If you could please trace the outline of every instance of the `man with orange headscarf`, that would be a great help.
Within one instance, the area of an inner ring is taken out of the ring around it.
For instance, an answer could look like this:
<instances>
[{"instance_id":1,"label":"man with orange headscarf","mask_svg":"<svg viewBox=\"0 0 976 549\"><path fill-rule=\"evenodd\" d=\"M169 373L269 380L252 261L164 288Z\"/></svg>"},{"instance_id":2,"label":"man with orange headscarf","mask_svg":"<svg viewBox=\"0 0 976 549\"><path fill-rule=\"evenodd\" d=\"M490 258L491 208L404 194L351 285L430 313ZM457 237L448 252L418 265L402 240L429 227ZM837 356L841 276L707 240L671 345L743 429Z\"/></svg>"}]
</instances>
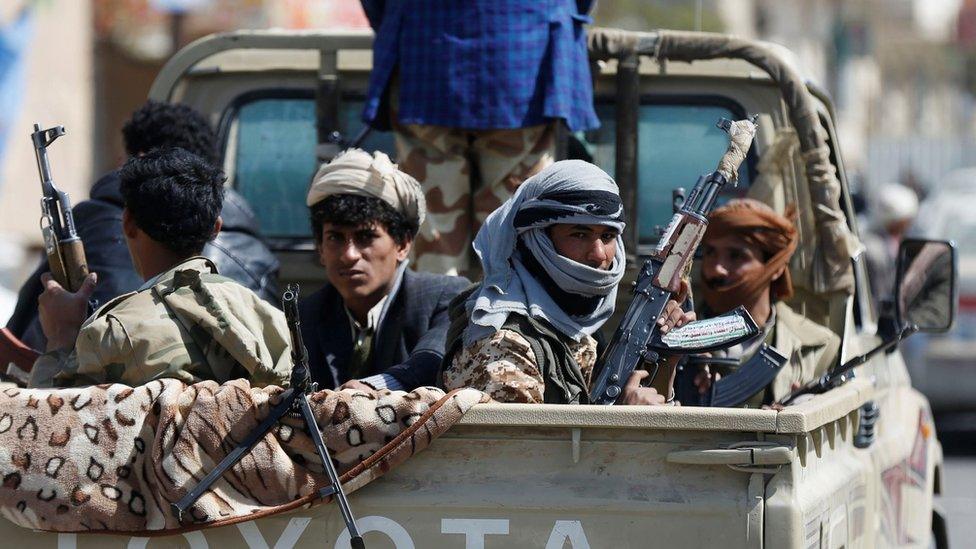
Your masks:
<instances>
[{"instance_id":1,"label":"man with orange headscarf","mask_svg":"<svg viewBox=\"0 0 976 549\"><path fill-rule=\"evenodd\" d=\"M797 231L791 219L795 217L795 208L789 207L786 216L777 213L767 205L754 199L736 199L714 210L709 217L709 225L702 242L701 274L703 306L706 317L724 313L740 305L744 306L763 329L756 337L739 345L714 353L715 357L738 359L742 365L766 342L789 359L771 383L747 401L745 406L756 407L778 401L794 389L824 373L838 359L840 340L834 333L797 313L783 301L793 296L789 262L798 244ZM718 373L704 370L695 376L695 385L704 393Z\"/></svg>"}]
</instances>

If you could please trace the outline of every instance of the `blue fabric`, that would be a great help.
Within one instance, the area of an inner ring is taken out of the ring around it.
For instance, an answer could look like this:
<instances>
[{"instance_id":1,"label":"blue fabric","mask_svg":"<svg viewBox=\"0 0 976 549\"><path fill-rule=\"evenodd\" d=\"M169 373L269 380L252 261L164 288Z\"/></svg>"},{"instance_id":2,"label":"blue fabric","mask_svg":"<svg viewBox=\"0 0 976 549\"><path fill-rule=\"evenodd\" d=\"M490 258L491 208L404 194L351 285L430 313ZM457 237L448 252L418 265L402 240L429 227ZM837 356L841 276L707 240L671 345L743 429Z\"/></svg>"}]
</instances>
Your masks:
<instances>
[{"instance_id":1,"label":"blue fabric","mask_svg":"<svg viewBox=\"0 0 976 549\"><path fill-rule=\"evenodd\" d=\"M13 21L0 29L0 161L6 148L7 141L12 129L12 125L17 119L23 101L26 88L26 53L33 35L32 13L28 7L24 7Z\"/></svg>"},{"instance_id":2,"label":"blue fabric","mask_svg":"<svg viewBox=\"0 0 976 549\"><path fill-rule=\"evenodd\" d=\"M546 123L548 119L563 118L572 131L596 128L600 125L594 109L584 26L593 0L361 0L376 37L373 49L373 66L362 120L384 130L390 123L386 95L394 75L398 74L398 122L470 129L522 128Z\"/></svg>"}]
</instances>

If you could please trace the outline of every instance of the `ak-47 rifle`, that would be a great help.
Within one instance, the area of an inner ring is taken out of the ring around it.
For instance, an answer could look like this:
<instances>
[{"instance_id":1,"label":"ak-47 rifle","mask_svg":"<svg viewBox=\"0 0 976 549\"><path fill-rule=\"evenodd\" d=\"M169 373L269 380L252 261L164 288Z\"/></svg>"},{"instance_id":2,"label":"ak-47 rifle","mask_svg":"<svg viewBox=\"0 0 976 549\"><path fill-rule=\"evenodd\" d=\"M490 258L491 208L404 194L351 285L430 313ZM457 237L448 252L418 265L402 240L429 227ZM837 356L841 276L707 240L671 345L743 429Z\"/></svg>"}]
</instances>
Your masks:
<instances>
[{"instance_id":1,"label":"ak-47 rifle","mask_svg":"<svg viewBox=\"0 0 976 549\"><path fill-rule=\"evenodd\" d=\"M59 137L65 134L64 127L58 126L42 130L37 123L31 136L42 188L41 208L42 212L40 224L50 271L55 280L68 291L75 292L79 290L89 271L82 241L77 233L68 194L58 189L52 179L46 149ZM23 375L30 371L39 353L27 346L5 328L0 331L0 365L7 374L24 381ZM11 362L18 368L9 368Z\"/></svg>"},{"instance_id":2,"label":"ak-47 rifle","mask_svg":"<svg viewBox=\"0 0 976 549\"><path fill-rule=\"evenodd\" d=\"M743 362L739 359L698 356L689 357L685 372L676 383L682 385L678 397L683 405L711 407L738 407L745 403L753 396L769 385L789 359L767 343L762 343L753 355ZM717 369L734 369L711 383L709 390L701 394L693 384L694 376L705 364Z\"/></svg>"},{"instance_id":3,"label":"ak-47 rifle","mask_svg":"<svg viewBox=\"0 0 976 549\"><path fill-rule=\"evenodd\" d=\"M83 245L75 227L70 200L68 194L56 188L52 179L46 149L59 137L66 133L62 125L42 130L38 124L34 124L34 130L31 135L42 188L41 207L42 211L41 226L47 258L52 275L59 284L70 292L77 292L89 273Z\"/></svg>"},{"instance_id":4,"label":"ak-47 rifle","mask_svg":"<svg viewBox=\"0 0 976 549\"><path fill-rule=\"evenodd\" d=\"M632 373L645 362L657 363L662 355L699 353L736 344L757 333L758 327L743 307L718 317L693 323L660 337L656 322L670 299L680 291L682 281L693 260L695 252L707 228L707 218L721 189L730 182L735 183L739 167L746 156L756 132L755 118L733 122L723 118L717 124L730 135L730 144L714 172L700 179L673 218L650 259L645 262L634 286L634 298L597 366L598 375L590 393L590 402L596 404L615 404Z\"/></svg>"},{"instance_id":5,"label":"ak-47 rifle","mask_svg":"<svg viewBox=\"0 0 976 549\"><path fill-rule=\"evenodd\" d=\"M287 413L299 413L303 418L329 480L329 485L318 490L318 496L322 498L333 496L337 503L350 536L350 544L355 549L365 549L364 543L353 516L347 499L310 405L308 396L318 388L311 382L306 349L301 335L298 308L299 285L290 283L282 297L282 306L291 335L293 367L290 387L282 393L281 400L261 423L202 480L179 501L170 506L177 519L182 521L183 514L229 469L242 459Z\"/></svg>"}]
</instances>

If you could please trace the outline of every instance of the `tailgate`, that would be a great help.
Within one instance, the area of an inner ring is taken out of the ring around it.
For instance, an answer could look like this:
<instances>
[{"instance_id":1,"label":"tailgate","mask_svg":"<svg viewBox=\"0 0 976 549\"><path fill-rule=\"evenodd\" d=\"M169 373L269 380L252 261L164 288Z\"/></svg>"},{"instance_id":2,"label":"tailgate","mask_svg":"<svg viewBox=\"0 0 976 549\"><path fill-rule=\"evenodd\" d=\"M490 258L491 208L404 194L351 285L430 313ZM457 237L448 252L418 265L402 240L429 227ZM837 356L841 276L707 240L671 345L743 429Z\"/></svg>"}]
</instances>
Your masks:
<instances>
[{"instance_id":1,"label":"tailgate","mask_svg":"<svg viewBox=\"0 0 976 549\"><path fill-rule=\"evenodd\" d=\"M763 477L715 462L760 454L749 450L711 452L776 431L775 411L703 409L486 404L474 407L466 417L422 453L350 496L350 503L368 547L424 548L428 547L506 549L515 547L580 548L669 546L762 547ZM234 525L163 538L35 533L0 520L0 535L22 547L78 548L231 547L349 547L337 506L329 504Z\"/></svg>"}]
</instances>

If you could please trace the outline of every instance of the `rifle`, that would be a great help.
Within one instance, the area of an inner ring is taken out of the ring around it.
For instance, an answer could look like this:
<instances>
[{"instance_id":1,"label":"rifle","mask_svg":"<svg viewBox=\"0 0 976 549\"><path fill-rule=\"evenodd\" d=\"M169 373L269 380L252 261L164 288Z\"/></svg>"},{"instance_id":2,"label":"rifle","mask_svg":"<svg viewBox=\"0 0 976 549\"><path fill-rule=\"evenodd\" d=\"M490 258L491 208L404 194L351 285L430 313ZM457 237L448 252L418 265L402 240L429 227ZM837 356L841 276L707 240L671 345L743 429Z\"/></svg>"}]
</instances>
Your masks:
<instances>
[{"instance_id":1,"label":"rifle","mask_svg":"<svg viewBox=\"0 0 976 549\"><path fill-rule=\"evenodd\" d=\"M711 407L738 407L745 403L754 395L769 385L789 359L769 344L763 343L755 353L747 360L701 356L690 357L682 379L675 385L682 385L678 398L683 405ZM726 370L734 368L734 371L724 373L720 379L712 382L709 391L701 395L692 382L699 367L705 365Z\"/></svg>"},{"instance_id":2,"label":"rifle","mask_svg":"<svg viewBox=\"0 0 976 549\"><path fill-rule=\"evenodd\" d=\"M302 416L329 479L329 485L318 490L318 498L333 496L339 505L341 514L351 538L350 543L354 549L364 549L365 545L357 526L333 463L310 405L308 396L317 390L317 384L311 382L308 364L308 357L301 333L298 307L299 285L290 283L282 297L282 305L291 337L293 366L290 387L283 392L280 401L263 421L202 480L182 498L171 506L172 511L180 522L184 513L229 469L241 460L286 414L297 413Z\"/></svg>"},{"instance_id":3,"label":"rifle","mask_svg":"<svg viewBox=\"0 0 976 549\"><path fill-rule=\"evenodd\" d=\"M41 210L41 227L45 249L51 273L55 280L68 291L77 293L89 272L82 241L77 233L68 194L57 189L52 180L46 149L59 137L66 133L62 125L42 130L38 124L34 124L34 130L31 135L42 187Z\"/></svg>"},{"instance_id":4,"label":"rifle","mask_svg":"<svg viewBox=\"0 0 976 549\"><path fill-rule=\"evenodd\" d=\"M820 394L845 383L854 377L853 370L869 361L872 357L882 352L886 352L898 345L901 341L919 330L919 327L913 324L908 324L900 329L892 338L884 340L880 344L863 354L855 357L823 374L818 378L811 381L783 398L779 403L785 406L793 404L799 397L810 394Z\"/></svg>"},{"instance_id":5,"label":"rifle","mask_svg":"<svg viewBox=\"0 0 976 549\"><path fill-rule=\"evenodd\" d=\"M321 162L330 162L343 151L352 148L360 148L362 144L372 132L372 126L366 125L350 140L339 131L333 131L327 135L324 142L318 145L316 153Z\"/></svg>"},{"instance_id":6,"label":"rifle","mask_svg":"<svg viewBox=\"0 0 976 549\"><path fill-rule=\"evenodd\" d=\"M697 353L738 343L757 333L758 327L742 307L719 317L689 324L679 330L672 330L662 339L655 321L663 312L667 302L680 290L682 279L691 265L696 250L707 228L707 218L721 189L729 182L735 183L739 166L746 156L756 132L756 117L734 122L723 118L717 125L730 135L730 144L714 172L700 178L680 209L673 217L658 245L642 268L633 289L634 297L618 328L597 364L598 374L590 394L590 403L613 404L621 394L623 387L635 369L645 362L657 363L662 355ZM680 337L696 333L703 337Z\"/></svg>"}]
</instances>

